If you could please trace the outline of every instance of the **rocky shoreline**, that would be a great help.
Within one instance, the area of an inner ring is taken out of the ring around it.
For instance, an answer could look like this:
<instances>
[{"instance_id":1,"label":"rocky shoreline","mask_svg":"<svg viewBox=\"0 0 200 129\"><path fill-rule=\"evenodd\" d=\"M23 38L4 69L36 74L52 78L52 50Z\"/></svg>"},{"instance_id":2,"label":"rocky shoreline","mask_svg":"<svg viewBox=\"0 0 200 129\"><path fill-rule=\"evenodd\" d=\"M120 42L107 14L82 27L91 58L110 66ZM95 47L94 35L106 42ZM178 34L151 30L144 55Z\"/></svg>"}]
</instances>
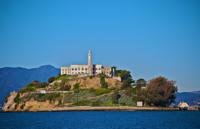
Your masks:
<instances>
[{"instance_id":1,"label":"rocky shoreline","mask_svg":"<svg viewBox=\"0 0 200 129\"><path fill-rule=\"evenodd\" d=\"M178 108L166 107L140 107L124 106L112 106L114 107L108 106L97 107L87 106L77 106L75 107L57 107L49 109L43 109L31 110L21 111L23 110L19 111L2 111L5 112L46 112L50 111L48 112L55 111L176 111L180 110Z\"/></svg>"}]
</instances>

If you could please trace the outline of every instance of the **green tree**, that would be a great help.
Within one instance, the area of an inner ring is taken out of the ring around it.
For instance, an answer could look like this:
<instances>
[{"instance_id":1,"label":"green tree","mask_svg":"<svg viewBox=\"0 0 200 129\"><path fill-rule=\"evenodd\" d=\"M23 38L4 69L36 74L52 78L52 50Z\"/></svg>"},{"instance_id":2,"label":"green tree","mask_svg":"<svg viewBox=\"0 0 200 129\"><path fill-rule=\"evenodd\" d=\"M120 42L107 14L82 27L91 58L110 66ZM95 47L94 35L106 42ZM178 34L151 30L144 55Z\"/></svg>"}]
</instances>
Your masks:
<instances>
[{"instance_id":1,"label":"green tree","mask_svg":"<svg viewBox=\"0 0 200 129\"><path fill-rule=\"evenodd\" d=\"M116 75L121 77L122 81L125 80L129 79L127 78L132 78L132 77L129 71L125 70L117 70L116 73Z\"/></svg>"},{"instance_id":2,"label":"green tree","mask_svg":"<svg viewBox=\"0 0 200 129\"><path fill-rule=\"evenodd\" d=\"M142 77L140 80L139 78L136 82L136 86L137 88L146 87L146 82Z\"/></svg>"},{"instance_id":3,"label":"green tree","mask_svg":"<svg viewBox=\"0 0 200 129\"><path fill-rule=\"evenodd\" d=\"M175 85L175 81L168 80L167 78L163 77L160 76L160 77L155 78L149 81L148 86L147 84L146 95L147 101L146 99L147 104L152 105L152 104L156 106L169 106L173 101L174 103L174 101L176 97L175 95L177 91L177 87Z\"/></svg>"},{"instance_id":4,"label":"green tree","mask_svg":"<svg viewBox=\"0 0 200 129\"><path fill-rule=\"evenodd\" d=\"M100 76L100 83L102 88L108 88L108 85L106 81L105 80L105 76L106 75L102 74Z\"/></svg>"},{"instance_id":5,"label":"green tree","mask_svg":"<svg viewBox=\"0 0 200 129\"><path fill-rule=\"evenodd\" d=\"M133 82L131 78L129 78L123 81L122 82L122 88L126 88L131 87L132 82Z\"/></svg>"},{"instance_id":6,"label":"green tree","mask_svg":"<svg viewBox=\"0 0 200 129\"><path fill-rule=\"evenodd\" d=\"M126 88L131 86L131 85L134 81L132 78L130 71L124 70L117 70L116 73L117 76L121 77L122 81L122 88Z\"/></svg>"}]
</instances>

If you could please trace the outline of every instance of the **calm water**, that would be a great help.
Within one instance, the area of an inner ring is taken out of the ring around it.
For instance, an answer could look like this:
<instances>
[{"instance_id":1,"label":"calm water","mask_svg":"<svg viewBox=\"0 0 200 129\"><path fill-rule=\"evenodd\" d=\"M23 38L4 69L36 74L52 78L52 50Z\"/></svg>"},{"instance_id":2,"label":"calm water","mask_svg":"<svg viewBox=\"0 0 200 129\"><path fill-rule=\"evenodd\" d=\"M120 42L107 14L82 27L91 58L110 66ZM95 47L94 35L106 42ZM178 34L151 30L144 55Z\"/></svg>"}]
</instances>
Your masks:
<instances>
[{"instance_id":1,"label":"calm water","mask_svg":"<svg viewBox=\"0 0 200 129\"><path fill-rule=\"evenodd\" d=\"M94 111L92 112L50 112L28 113L0 113L0 129L200 129L200 112L196 111L192 112L183 112L175 111L171 112L165 111L134 111L130 112L126 111L110 111L105 112L101 111Z\"/></svg>"}]
</instances>

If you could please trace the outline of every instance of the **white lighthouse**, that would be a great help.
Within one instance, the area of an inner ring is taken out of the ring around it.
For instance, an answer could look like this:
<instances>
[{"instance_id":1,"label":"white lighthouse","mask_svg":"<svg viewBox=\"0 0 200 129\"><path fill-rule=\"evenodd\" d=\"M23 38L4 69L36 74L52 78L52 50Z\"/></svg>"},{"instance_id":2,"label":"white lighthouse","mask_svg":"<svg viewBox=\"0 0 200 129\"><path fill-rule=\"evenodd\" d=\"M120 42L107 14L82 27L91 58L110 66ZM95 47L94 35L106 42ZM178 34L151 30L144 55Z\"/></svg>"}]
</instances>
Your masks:
<instances>
[{"instance_id":1,"label":"white lighthouse","mask_svg":"<svg viewBox=\"0 0 200 129\"><path fill-rule=\"evenodd\" d=\"M92 58L92 54L91 50L89 50L88 55L88 69L89 75L93 75L93 67Z\"/></svg>"}]
</instances>

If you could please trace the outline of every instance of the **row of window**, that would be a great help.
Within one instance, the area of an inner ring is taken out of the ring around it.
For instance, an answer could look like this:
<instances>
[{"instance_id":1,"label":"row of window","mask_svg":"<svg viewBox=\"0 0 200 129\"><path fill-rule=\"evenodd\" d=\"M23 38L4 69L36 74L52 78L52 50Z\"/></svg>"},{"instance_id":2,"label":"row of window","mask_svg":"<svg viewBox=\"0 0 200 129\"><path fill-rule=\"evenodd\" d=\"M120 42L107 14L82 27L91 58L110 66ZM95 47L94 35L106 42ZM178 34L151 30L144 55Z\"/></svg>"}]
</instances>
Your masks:
<instances>
[{"instance_id":1,"label":"row of window","mask_svg":"<svg viewBox=\"0 0 200 129\"><path fill-rule=\"evenodd\" d=\"M83 70L87 71L89 69L85 68L73 68L70 70L75 71L81 71L79 70L85 71ZM93 68L93 70L101 70L101 68Z\"/></svg>"},{"instance_id":2,"label":"row of window","mask_svg":"<svg viewBox=\"0 0 200 129\"><path fill-rule=\"evenodd\" d=\"M67 69L62 69L62 72L65 73L73 73L78 72L82 73L80 72L86 73L87 71L87 69L80 71L79 71L76 69L71 70Z\"/></svg>"},{"instance_id":3,"label":"row of window","mask_svg":"<svg viewBox=\"0 0 200 129\"><path fill-rule=\"evenodd\" d=\"M81 71L85 70L86 72L87 68L73 68L70 70L75 71L79 70L77 71L83 70Z\"/></svg>"},{"instance_id":4,"label":"row of window","mask_svg":"<svg viewBox=\"0 0 200 129\"><path fill-rule=\"evenodd\" d=\"M71 70L69 69L62 69L62 73L70 74L70 73L74 74L73 73L77 74L82 73L87 73L87 70L89 69L85 68L71 68ZM97 71L99 72L103 69L99 68L95 68L92 70ZM99 70L100 71L98 71L98 70Z\"/></svg>"},{"instance_id":5,"label":"row of window","mask_svg":"<svg viewBox=\"0 0 200 129\"><path fill-rule=\"evenodd\" d=\"M71 72L64 70L62 70L62 74L74 75L79 74L88 74L88 72L87 71L83 72L84 71L80 72ZM96 72L93 74L100 74L102 72ZM109 72L105 72L105 74L111 74Z\"/></svg>"}]
</instances>

